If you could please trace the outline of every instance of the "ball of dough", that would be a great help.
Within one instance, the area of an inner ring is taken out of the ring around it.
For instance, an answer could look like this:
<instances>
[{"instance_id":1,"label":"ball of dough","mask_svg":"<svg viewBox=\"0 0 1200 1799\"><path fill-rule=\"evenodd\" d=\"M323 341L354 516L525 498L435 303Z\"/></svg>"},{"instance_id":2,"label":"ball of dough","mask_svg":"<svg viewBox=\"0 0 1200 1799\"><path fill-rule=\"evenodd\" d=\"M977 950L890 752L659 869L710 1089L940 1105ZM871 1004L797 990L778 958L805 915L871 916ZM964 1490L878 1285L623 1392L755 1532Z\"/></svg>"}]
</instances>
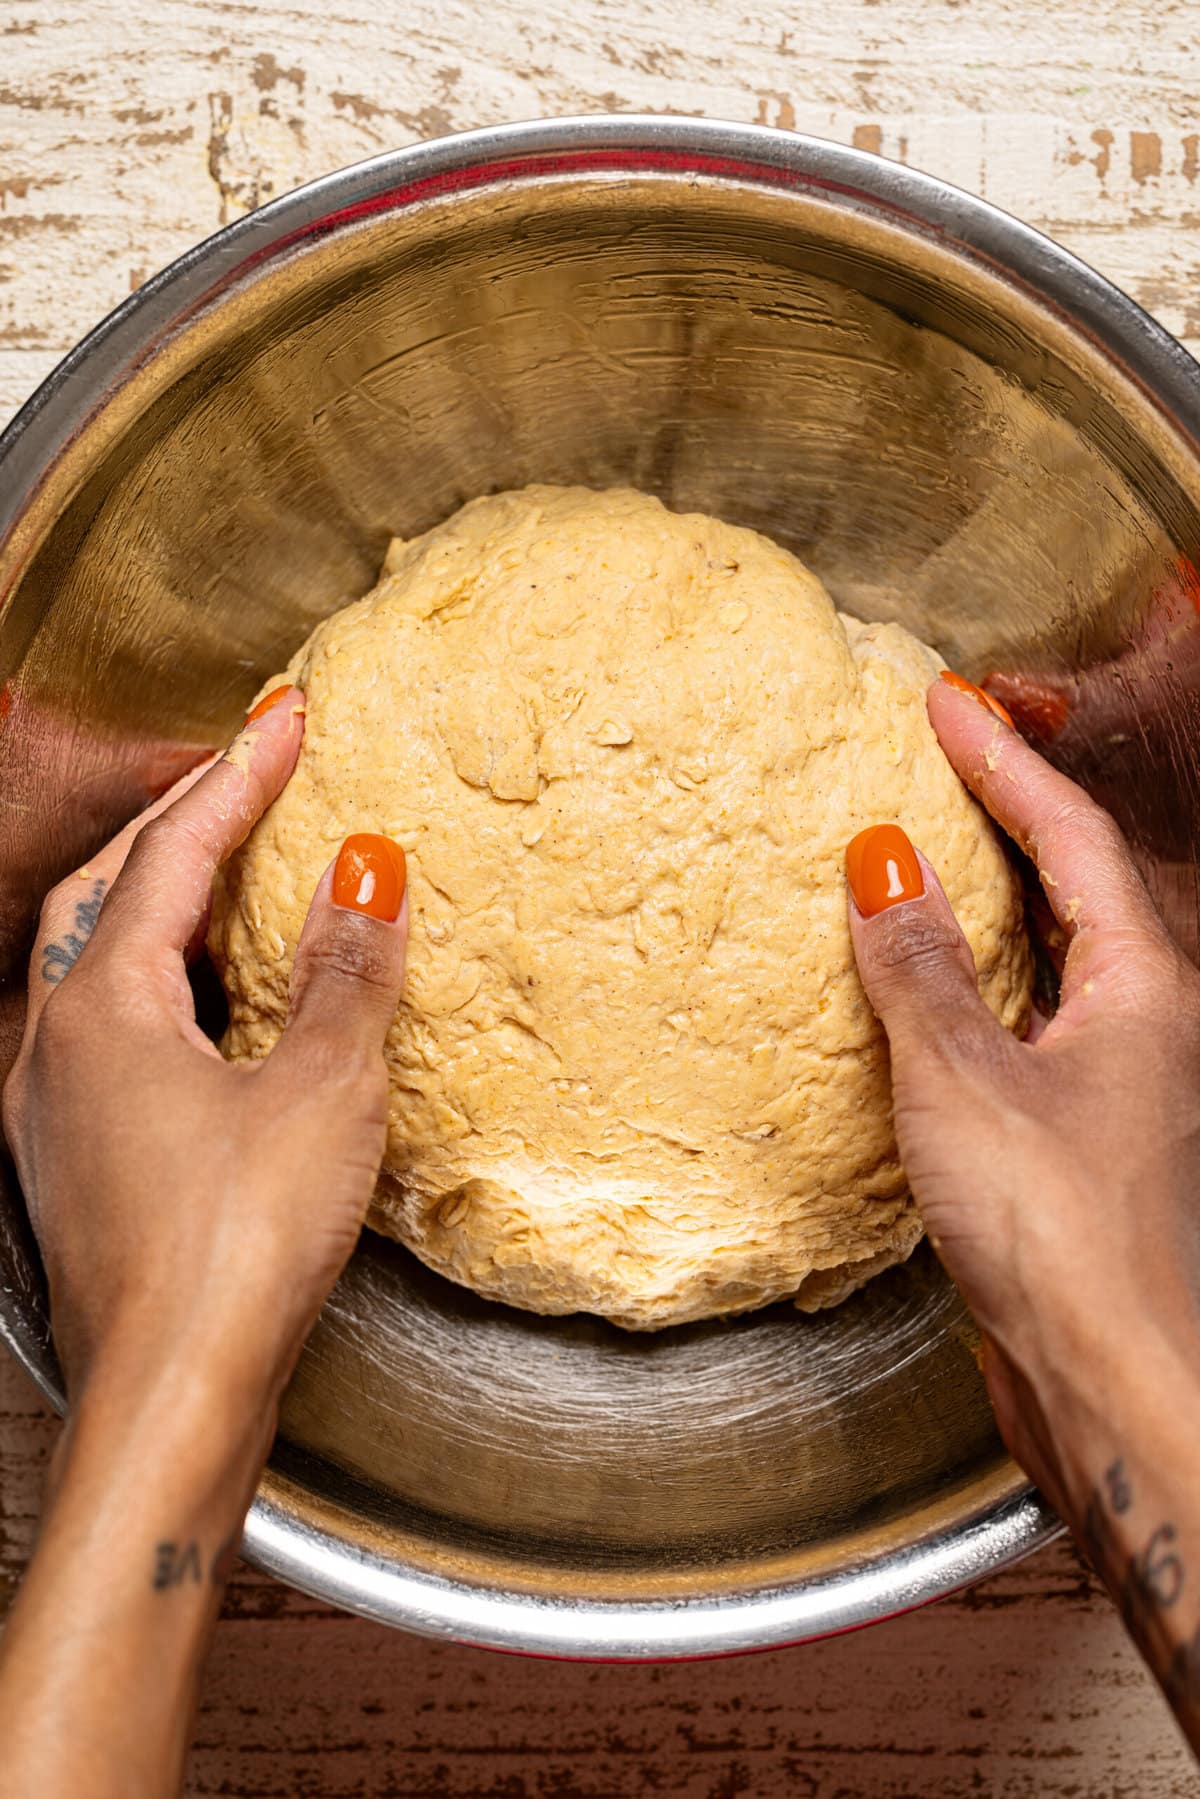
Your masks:
<instances>
[{"instance_id":1,"label":"ball of dough","mask_svg":"<svg viewBox=\"0 0 1200 1799\"><path fill-rule=\"evenodd\" d=\"M304 746L289 784L224 872L209 940L231 1004L226 1054L264 1057L283 1028L294 948L316 883L348 832L383 832L405 846L411 876L407 989L385 1045L391 1088L386 1164L369 1220L440 1272L492 1298L543 1313L595 1312L629 1328L651 1329L795 1298L805 1310L833 1303L910 1252L921 1234L893 1137L886 1042L858 979L847 924L844 846L865 825L901 821L937 869L970 943L987 1005L1012 1030L1027 1022L1031 975L1019 886L989 822L950 769L927 720L924 695L939 659L899 627L841 618L815 576L764 536L635 493L540 486L476 500L416 540L392 543L376 589L319 626L286 670L308 696Z\"/></svg>"}]
</instances>

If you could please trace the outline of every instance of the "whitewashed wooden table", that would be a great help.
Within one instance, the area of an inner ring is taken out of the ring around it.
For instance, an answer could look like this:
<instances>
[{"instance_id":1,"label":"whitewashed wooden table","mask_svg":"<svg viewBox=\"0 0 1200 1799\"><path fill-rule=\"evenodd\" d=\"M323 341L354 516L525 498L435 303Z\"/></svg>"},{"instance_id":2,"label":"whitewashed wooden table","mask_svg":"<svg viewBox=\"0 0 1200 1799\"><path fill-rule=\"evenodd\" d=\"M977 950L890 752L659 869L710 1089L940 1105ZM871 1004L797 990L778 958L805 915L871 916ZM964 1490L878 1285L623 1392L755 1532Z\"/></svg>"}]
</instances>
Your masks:
<instances>
[{"instance_id":1,"label":"whitewashed wooden table","mask_svg":"<svg viewBox=\"0 0 1200 1799\"><path fill-rule=\"evenodd\" d=\"M153 271L222 222L315 174L419 137L513 118L601 110L700 113L818 133L926 168L978 192L1049 232L1117 281L1188 344L1200 351L1200 3L1162 0L1153 8L1103 8L1087 0L691 0L406 0L390 5L363 0L0 0L0 421L92 323ZM964 1596L864 1633L805 1648L728 1662L645 1669L535 1663L427 1644L341 1615L244 1570L235 1578L217 1635L190 1770L188 1794L290 1799L625 1799L663 1793L698 1799L966 1799L1177 1799L1200 1783L1108 1602L1067 1547L1055 1548ZM56 1427L22 1375L0 1357L0 1607L18 1579L32 1543L41 1477Z\"/></svg>"}]
</instances>

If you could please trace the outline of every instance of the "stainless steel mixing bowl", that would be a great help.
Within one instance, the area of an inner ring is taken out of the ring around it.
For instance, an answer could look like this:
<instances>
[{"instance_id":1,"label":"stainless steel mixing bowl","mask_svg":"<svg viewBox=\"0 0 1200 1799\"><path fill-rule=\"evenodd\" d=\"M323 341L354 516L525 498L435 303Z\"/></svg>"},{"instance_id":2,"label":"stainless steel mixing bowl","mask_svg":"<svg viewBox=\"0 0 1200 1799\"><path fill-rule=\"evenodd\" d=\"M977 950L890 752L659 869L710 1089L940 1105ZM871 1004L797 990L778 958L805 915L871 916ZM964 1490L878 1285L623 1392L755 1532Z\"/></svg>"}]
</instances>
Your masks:
<instances>
[{"instance_id":1,"label":"stainless steel mixing bowl","mask_svg":"<svg viewBox=\"0 0 1200 1799\"><path fill-rule=\"evenodd\" d=\"M15 422L0 445L0 793L4 794L0 942L10 1042L37 897L196 753L234 730L248 698L321 616L371 584L389 532L419 532L473 494L532 481L629 483L763 529L795 548L853 613L902 619L969 675L1003 672L1059 758L1114 804L1182 938L1196 935L1198 538L1200 379L1191 359L1124 296L1034 231L935 180L826 142L713 122L625 117L512 126L425 145L328 176L224 230L145 286L70 356ZM779 1643L871 1621L981 1576L1047 1538L1054 1521L1003 1454L978 1375L971 1324L927 1252L830 1314L806 1320L785 1309L645 1338L589 1320L544 1320L484 1303L428 1274L400 1249L367 1236L314 1333L285 1404L280 1437L245 1534L248 1557L289 1581L380 1619L477 1643L588 1656L703 1654ZM3 1334L47 1394L61 1397L36 1257L11 1171L0 1214Z\"/></svg>"}]
</instances>

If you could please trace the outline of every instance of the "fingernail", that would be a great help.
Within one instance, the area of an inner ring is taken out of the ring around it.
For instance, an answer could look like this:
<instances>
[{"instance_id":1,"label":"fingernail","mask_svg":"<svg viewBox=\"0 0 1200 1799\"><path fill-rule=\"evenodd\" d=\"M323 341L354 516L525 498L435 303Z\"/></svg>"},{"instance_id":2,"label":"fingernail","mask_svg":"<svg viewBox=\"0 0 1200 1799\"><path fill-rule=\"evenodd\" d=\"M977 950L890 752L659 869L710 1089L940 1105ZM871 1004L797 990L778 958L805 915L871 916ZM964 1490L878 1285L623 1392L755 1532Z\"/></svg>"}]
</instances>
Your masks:
<instances>
[{"instance_id":1,"label":"fingernail","mask_svg":"<svg viewBox=\"0 0 1200 1799\"><path fill-rule=\"evenodd\" d=\"M968 694L980 704L989 710L1010 728L1015 729L1014 720L1006 708L997 700L983 689L955 672L948 669L940 670L940 679L957 690Z\"/></svg>"},{"instance_id":2,"label":"fingernail","mask_svg":"<svg viewBox=\"0 0 1200 1799\"><path fill-rule=\"evenodd\" d=\"M261 699L248 713L245 722L248 724L257 720L282 700L291 690L289 685L285 684L273 690Z\"/></svg>"},{"instance_id":3,"label":"fingernail","mask_svg":"<svg viewBox=\"0 0 1200 1799\"><path fill-rule=\"evenodd\" d=\"M896 824L872 826L856 835L846 848L847 876L856 905L863 917L872 917L894 905L921 897L925 890L922 870L914 848L906 833Z\"/></svg>"},{"instance_id":4,"label":"fingernail","mask_svg":"<svg viewBox=\"0 0 1200 1799\"><path fill-rule=\"evenodd\" d=\"M406 860L404 850L387 836L364 833L348 836L340 849L333 873L333 904L357 911L389 923L398 917L406 888Z\"/></svg>"}]
</instances>

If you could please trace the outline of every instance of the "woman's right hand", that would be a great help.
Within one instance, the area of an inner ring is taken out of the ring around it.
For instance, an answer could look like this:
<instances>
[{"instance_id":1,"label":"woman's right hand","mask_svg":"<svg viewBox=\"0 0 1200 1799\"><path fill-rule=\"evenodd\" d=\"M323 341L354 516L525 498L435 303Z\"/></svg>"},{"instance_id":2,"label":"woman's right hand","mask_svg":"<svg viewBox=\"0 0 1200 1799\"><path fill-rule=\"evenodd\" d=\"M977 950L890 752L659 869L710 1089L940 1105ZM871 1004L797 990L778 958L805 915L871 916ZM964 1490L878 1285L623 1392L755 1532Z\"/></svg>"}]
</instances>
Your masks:
<instances>
[{"instance_id":1,"label":"woman's right hand","mask_svg":"<svg viewBox=\"0 0 1200 1799\"><path fill-rule=\"evenodd\" d=\"M855 881L850 923L864 986L890 1038L897 1142L930 1238L983 1329L985 1373L998 1422L1013 1453L1075 1528L1120 1598L1133 1631L1198 1739L1200 1732L1200 1454L1192 1445L1200 1383L1200 976L1169 936L1115 824L973 695L937 681L929 693L929 714L949 759L974 795L1032 859L1067 943L1059 1010L1020 1043L1001 1027L979 997L972 956L932 868L921 858L882 882L890 838L868 838L849 860Z\"/></svg>"}]
</instances>

